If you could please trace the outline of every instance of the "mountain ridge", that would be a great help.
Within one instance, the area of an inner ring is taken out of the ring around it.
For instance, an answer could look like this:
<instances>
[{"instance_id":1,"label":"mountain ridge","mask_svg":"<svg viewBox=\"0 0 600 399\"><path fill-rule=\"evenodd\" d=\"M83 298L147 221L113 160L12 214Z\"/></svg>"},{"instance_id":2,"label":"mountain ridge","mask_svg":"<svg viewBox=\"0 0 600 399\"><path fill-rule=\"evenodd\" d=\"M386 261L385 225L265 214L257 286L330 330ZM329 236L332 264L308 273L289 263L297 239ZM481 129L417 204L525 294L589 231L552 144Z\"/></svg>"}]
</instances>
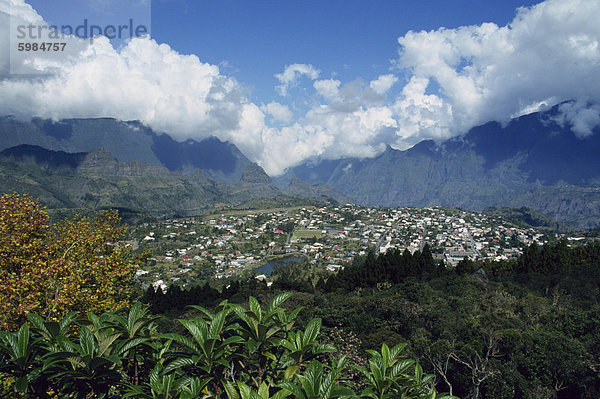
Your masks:
<instances>
[{"instance_id":1,"label":"mountain ridge","mask_svg":"<svg viewBox=\"0 0 600 399\"><path fill-rule=\"evenodd\" d=\"M572 224L580 229L600 225L600 194L595 189L600 186L600 130L597 126L593 134L584 138L577 138L569 127L558 123L559 105L547 111L528 114L512 120L505 125L494 122L475 127L464 135L438 143L429 140L423 141L406 150L397 150L388 146L384 152L372 158L347 158L336 160L311 160L289 169L284 177L276 180L280 183L295 176L312 184L326 184L359 204L393 207L443 205L479 211L491 206L510 207L526 206L544 213L564 224Z\"/></svg>"},{"instance_id":2,"label":"mountain ridge","mask_svg":"<svg viewBox=\"0 0 600 399\"><path fill-rule=\"evenodd\" d=\"M190 139L180 143L165 133L158 133L138 121L120 121L113 118L96 118L64 119L57 121L33 117L30 122L21 121L9 116L0 118L0 151L23 144L34 145L51 150L70 153L89 152L101 147L105 148L119 161L138 161L145 164L164 166L171 171L175 171L185 174L192 174L200 169L207 177L225 184L233 184L239 181L245 168L251 161L234 145L228 142L224 142L215 137L211 137L198 141Z\"/></svg>"},{"instance_id":3,"label":"mountain ridge","mask_svg":"<svg viewBox=\"0 0 600 399\"><path fill-rule=\"evenodd\" d=\"M207 178L200 169L189 175L171 171L164 166L147 164L136 161L119 161L106 149L101 147L86 153L70 153L50 150L31 145L21 145L0 151L0 193L14 192L30 194L40 199L42 203L52 208L74 208L87 207L95 209L120 208L153 214L170 215L192 215L218 204L238 205L256 199L273 199L284 194L273 183L271 179L258 164L250 163L245 168L240 181L229 186ZM311 198L297 192L296 197Z\"/></svg>"},{"instance_id":4,"label":"mountain ridge","mask_svg":"<svg viewBox=\"0 0 600 399\"><path fill-rule=\"evenodd\" d=\"M73 175L73 165L87 161L78 171L81 175L167 179L194 186L193 196L206 194L207 198L198 200L203 204L221 200L227 204L254 198L273 198L282 194L314 198L329 197L341 202L355 202L362 205L395 207L441 205L479 211L489 207L528 207L544 213L560 223L585 228L600 226L600 128L596 127L593 134L581 139L560 121L560 104L548 110L521 116L504 124L489 122L471 129L465 135L438 142L425 140L406 150L396 150L389 146L374 158L310 159L290 169L282 176L272 179L257 165L244 156L236 146L213 137L199 142L192 140L177 142L164 133L158 133L136 121L123 122L111 118L48 120L37 118L25 123L10 117L0 117L0 151L12 151L14 155L32 145L59 152L44 155L29 147L27 156L45 158L39 166L50 176L52 167ZM200 179L203 183L199 186L188 179ZM38 181L35 189L44 191ZM97 159L89 158L95 150ZM13 177L6 176L17 185Z\"/></svg>"}]
</instances>

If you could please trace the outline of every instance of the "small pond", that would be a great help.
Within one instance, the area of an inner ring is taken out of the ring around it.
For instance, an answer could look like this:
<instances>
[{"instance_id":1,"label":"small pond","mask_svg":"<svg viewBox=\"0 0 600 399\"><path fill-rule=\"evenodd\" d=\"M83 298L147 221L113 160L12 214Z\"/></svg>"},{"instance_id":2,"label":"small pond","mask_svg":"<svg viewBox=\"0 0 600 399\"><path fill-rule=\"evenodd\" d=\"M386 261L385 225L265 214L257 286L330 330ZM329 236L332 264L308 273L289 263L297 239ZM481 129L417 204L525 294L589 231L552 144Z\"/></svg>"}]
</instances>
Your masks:
<instances>
[{"instance_id":1,"label":"small pond","mask_svg":"<svg viewBox=\"0 0 600 399\"><path fill-rule=\"evenodd\" d=\"M276 258L267 260L265 264L257 268L257 274L259 275L264 274L268 276L272 273L275 267L280 266L284 266L290 263L297 263L301 262L306 259L302 257L285 257L283 258Z\"/></svg>"}]
</instances>

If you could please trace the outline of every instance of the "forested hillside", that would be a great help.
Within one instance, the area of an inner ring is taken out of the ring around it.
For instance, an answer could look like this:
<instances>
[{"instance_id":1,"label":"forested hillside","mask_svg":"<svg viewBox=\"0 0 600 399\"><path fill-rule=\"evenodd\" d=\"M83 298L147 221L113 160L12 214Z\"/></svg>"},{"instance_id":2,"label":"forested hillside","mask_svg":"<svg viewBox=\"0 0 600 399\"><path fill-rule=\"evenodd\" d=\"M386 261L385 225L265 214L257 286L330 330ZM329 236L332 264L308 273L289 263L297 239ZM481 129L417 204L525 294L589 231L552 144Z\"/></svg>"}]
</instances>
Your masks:
<instances>
[{"instance_id":1,"label":"forested hillside","mask_svg":"<svg viewBox=\"0 0 600 399\"><path fill-rule=\"evenodd\" d=\"M334 274L304 263L294 263L274 269L271 285L253 278L214 281L183 290L173 285L167 291L135 288L135 265L145 261L117 240L123 229L115 212L104 212L93 218L76 217L51 225L45 211L32 199L11 195L0 200L2 304L4 331L0 332L0 365L5 397L78 397L193 398L197 397L242 398L316 398L338 397L441 398L440 391L462 398L597 398L600 394L600 243L572 246L563 241L527 247L521 256L509 261L462 261L452 268L434 259L427 244L418 252L392 250L376 256L371 252Z\"/></svg>"},{"instance_id":2,"label":"forested hillside","mask_svg":"<svg viewBox=\"0 0 600 399\"><path fill-rule=\"evenodd\" d=\"M531 246L515 261L477 263L463 260L454 270L434 261L427 247L415 253L392 251L376 257L372 253L328 279L319 279L309 267L298 267L291 273L283 269L276 271L274 284L270 289L258 281L234 282L221 292L207 285L188 290L173 289L164 294L150 290L145 297L155 312L171 314L189 304L200 303L210 306L223 298L236 302L244 300L250 293L265 300L281 290L290 290L295 292L289 303L306 307L300 318L305 321L315 317L321 318L326 336L342 350L366 362L366 350L378 348L383 341L391 345L407 342L410 355L418 359L427 371L435 374L437 389L465 398L597 398L600 394L600 305L600 244L571 248L562 242L541 247Z\"/></svg>"},{"instance_id":3,"label":"forested hillside","mask_svg":"<svg viewBox=\"0 0 600 399\"><path fill-rule=\"evenodd\" d=\"M104 212L91 219L77 216L54 224L49 224L47 212L34 200L14 194L0 197L0 274L2 309L0 340L0 396L10 398L229 398L297 398L316 399L364 397L451 398L436 393L433 375L424 373L421 365L405 356L406 344L391 346L382 343L380 351L371 351L368 366L351 359L332 344L323 342L321 333L322 321L317 316L297 327L300 307L288 311L280 306L293 294L270 295L269 302L262 305L252 295L245 306L225 300L209 309L193 305L185 317L176 321L150 315L148 309L135 300L135 269L144 256L133 256L131 247L118 240L124 231L115 211Z\"/></svg>"}]
</instances>

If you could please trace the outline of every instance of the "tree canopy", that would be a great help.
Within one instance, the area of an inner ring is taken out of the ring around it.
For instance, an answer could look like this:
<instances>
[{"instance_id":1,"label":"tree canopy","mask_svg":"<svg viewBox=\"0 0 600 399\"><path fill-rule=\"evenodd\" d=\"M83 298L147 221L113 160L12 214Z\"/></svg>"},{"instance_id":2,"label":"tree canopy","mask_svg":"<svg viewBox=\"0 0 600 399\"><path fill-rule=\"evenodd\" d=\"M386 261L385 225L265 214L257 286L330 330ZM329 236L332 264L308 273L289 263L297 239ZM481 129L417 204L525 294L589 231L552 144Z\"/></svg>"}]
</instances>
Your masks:
<instances>
[{"instance_id":1,"label":"tree canopy","mask_svg":"<svg viewBox=\"0 0 600 399\"><path fill-rule=\"evenodd\" d=\"M38 202L27 196L12 194L0 197L0 299L0 327L13 329L24 321L27 313L37 313L49 318L59 318L74 310L99 312L127 307L131 304L136 266L143 256L134 256L130 247L119 242L124 230L117 212L112 210L102 211L92 218L79 216L51 225L46 211Z\"/></svg>"}]
</instances>

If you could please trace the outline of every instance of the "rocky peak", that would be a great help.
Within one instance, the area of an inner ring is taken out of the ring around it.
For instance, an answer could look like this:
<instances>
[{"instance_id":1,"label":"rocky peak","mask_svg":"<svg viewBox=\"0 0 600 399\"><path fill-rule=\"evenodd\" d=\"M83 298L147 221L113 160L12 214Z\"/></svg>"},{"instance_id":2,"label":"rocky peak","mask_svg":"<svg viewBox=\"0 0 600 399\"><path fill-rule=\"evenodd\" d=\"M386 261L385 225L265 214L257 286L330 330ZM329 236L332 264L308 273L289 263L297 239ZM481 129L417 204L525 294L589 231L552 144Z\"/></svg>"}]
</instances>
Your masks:
<instances>
[{"instance_id":1,"label":"rocky peak","mask_svg":"<svg viewBox=\"0 0 600 399\"><path fill-rule=\"evenodd\" d=\"M249 163L244 170L241 178L240 182L246 183L257 184L273 184L271 179L262 168L258 164L254 163Z\"/></svg>"}]
</instances>

